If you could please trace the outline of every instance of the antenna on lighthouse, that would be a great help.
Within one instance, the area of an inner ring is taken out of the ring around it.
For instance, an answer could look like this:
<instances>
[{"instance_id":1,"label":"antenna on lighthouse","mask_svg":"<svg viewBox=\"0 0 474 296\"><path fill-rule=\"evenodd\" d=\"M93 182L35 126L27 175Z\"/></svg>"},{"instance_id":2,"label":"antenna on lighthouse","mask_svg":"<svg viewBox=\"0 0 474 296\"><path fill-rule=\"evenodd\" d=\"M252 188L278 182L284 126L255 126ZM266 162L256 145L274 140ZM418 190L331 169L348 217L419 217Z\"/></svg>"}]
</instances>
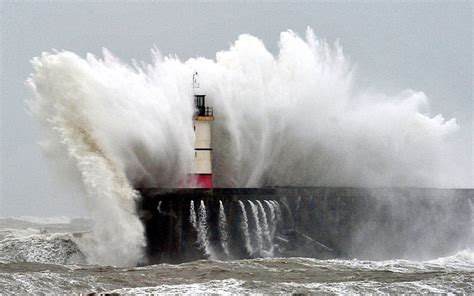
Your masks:
<instances>
[{"instance_id":1,"label":"antenna on lighthouse","mask_svg":"<svg viewBox=\"0 0 474 296\"><path fill-rule=\"evenodd\" d=\"M196 92L194 91L198 88L200 88L199 77L198 72L196 71L194 71L193 78L193 91Z\"/></svg>"}]
</instances>

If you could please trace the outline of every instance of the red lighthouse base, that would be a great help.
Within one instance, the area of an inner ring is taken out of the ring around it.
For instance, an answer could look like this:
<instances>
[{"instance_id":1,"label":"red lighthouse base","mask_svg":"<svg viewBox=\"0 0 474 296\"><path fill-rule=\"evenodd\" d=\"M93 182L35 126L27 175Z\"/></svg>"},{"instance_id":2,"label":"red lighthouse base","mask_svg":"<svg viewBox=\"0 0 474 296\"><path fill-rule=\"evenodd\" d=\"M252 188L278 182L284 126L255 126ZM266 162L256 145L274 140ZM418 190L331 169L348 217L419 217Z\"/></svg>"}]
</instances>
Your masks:
<instances>
[{"instance_id":1,"label":"red lighthouse base","mask_svg":"<svg viewBox=\"0 0 474 296\"><path fill-rule=\"evenodd\" d=\"M193 175L188 175L186 179L184 181L180 182L180 187L183 188L195 188L208 189L212 189L213 187L213 181L212 174L191 174Z\"/></svg>"}]
</instances>

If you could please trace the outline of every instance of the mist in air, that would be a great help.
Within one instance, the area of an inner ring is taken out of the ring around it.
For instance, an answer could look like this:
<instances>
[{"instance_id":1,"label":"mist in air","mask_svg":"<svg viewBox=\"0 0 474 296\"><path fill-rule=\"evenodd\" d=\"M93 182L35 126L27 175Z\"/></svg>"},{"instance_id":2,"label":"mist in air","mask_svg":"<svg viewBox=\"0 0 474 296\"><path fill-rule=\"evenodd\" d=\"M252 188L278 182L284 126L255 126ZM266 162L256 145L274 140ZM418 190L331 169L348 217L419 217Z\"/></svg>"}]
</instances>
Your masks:
<instances>
[{"instance_id":1,"label":"mist in air","mask_svg":"<svg viewBox=\"0 0 474 296\"><path fill-rule=\"evenodd\" d=\"M105 49L101 59L92 55L82 58L71 52L44 53L31 61L35 70L28 82L36 95L29 105L34 115L46 128L48 135L42 143L47 153L63 165L62 169L82 183L90 211L96 222L93 232L77 243L92 264L133 265L142 258L145 241L142 224L136 214L134 200L139 197L134 187L175 187L192 168L194 151L192 74L199 71L201 91L207 95L207 104L214 107L213 144L213 163L215 186L220 187L306 186L330 185L337 186L402 186L435 187L459 186L460 172L453 164L455 149L450 140L459 128L455 120L429 113L429 99L422 91L407 89L395 95L361 89L355 83L355 72L338 43L331 45L317 38L309 28L304 38L291 31L281 33L278 56L271 54L259 38L242 34L229 49L217 53L215 59L198 58L182 61L176 56L162 56L157 49L153 50L153 64L125 64Z\"/></svg>"}]
</instances>

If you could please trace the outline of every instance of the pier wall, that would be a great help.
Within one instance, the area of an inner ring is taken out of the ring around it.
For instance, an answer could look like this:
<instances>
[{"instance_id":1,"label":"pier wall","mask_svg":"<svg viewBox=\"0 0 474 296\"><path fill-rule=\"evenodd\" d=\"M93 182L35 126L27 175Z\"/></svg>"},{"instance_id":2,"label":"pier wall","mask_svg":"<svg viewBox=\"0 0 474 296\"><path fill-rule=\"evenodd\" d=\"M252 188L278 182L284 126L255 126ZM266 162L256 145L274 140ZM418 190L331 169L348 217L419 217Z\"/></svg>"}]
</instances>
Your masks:
<instances>
[{"instance_id":1,"label":"pier wall","mask_svg":"<svg viewBox=\"0 0 474 296\"><path fill-rule=\"evenodd\" d=\"M149 263L167 262L176 263L206 258L223 260L272 256L284 257L297 256L320 258L353 258L374 260L395 258L426 259L442 256L473 245L473 217L474 189L366 188L314 187L277 187L279 188L199 189L139 189L142 196L139 205L139 214L144 224L148 243L147 250Z\"/></svg>"}]
</instances>

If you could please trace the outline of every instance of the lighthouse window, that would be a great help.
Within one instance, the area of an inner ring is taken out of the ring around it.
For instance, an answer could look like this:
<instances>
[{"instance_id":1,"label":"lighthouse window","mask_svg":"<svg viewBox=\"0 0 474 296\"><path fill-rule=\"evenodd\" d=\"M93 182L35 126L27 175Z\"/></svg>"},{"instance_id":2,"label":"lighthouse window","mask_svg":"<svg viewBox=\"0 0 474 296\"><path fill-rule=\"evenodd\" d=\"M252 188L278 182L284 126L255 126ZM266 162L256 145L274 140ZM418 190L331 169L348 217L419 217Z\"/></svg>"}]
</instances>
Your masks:
<instances>
[{"instance_id":1,"label":"lighthouse window","mask_svg":"<svg viewBox=\"0 0 474 296\"><path fill-rule=\"evenodd\" d=\"M205 103L204 100L204 96L198 95L200 96L196 96L196 106L199 107L204 107Z\"/></svg>"}]
</instances>

